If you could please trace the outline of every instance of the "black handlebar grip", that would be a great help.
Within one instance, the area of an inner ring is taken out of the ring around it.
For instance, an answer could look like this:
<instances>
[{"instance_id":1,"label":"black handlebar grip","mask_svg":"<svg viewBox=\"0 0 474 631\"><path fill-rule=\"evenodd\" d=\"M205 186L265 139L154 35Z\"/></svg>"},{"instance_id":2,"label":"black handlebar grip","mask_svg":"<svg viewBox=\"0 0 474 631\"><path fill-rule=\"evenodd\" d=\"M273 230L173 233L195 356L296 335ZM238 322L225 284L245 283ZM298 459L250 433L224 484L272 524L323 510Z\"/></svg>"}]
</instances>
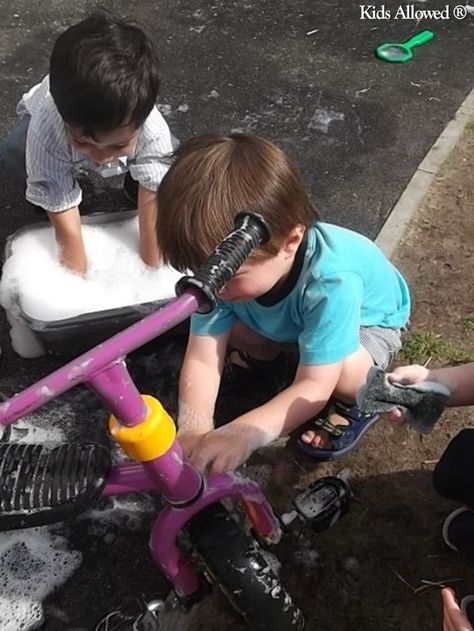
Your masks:
<instances>
[{"instance_id":1,"label":"black handlebar grip","mask_svg":"<svg viewBox=\"0 0 474 631\"><path fill-rule=\"evenodd\" d=\"M270 237L270 230L266 221L260 214L250 211L242 211L235 218L235 229L227 235L210 256L199 268L193 276L183 276L176 285L176 294L180 295L191 287L198 287L205 296L205 303L198 308L198 313L207 313L215 307L217 296L228 281L245 261L256 246L266 243Z\"/></svg>"}]
</instances>

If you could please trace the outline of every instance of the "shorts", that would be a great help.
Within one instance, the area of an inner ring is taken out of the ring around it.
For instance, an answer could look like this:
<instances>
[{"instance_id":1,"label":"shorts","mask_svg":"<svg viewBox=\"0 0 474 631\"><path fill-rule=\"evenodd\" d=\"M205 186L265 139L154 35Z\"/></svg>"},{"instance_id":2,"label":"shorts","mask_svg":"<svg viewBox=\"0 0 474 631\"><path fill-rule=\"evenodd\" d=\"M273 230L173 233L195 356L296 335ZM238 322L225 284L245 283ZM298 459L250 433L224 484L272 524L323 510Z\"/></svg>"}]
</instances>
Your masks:
<instances>
[{"instance_id":1,"label":"shorts","mask_svg":"<svg viewBox=\"0 0 474 631\"><path fill-rule=\"evenodd\" d=\"M361 326L359 330L359 338L361 346L367 350L376 365L383 369L387 369L390 365L401 348L402 344L401 339L401 333L406 329L395 329L376 326ZM280 343L279 347L283 350L297 356L299 352L297 343Z\"/></svg>"},{"instance_id":2,"label":"shorts","mask_svg":"<svg viewBox=\"0 0 474 631\"><path fill-rule=\"evenodd\" d=\"M359 332L359 339L362 347L366 349L374 361L375 365L383 369L387 369L390 365L401 348L401 329L386 328L377 326L361 326Z\"/></svg>"}]
</instances>

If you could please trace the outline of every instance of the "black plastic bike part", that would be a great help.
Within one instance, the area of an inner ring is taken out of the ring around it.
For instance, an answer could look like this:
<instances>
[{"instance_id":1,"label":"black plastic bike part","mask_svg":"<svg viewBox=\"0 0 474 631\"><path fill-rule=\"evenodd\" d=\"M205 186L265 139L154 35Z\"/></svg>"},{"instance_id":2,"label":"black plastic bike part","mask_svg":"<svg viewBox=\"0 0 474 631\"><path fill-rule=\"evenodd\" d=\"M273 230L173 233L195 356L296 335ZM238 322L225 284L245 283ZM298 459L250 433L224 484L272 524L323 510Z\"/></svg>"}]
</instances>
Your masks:
<instances>
[{"instance_id":1,"label":"black plastic bike part","mask_svg":"<svg viewBox=\"0 0 474 631\"><path fill-rule=\"evenodd\" d=\"M99 498L111 470L111 460L109 452L105 447L94 443L61 445L51 450L40 444L9 443L0 445L0 531L18 529L43 525L70 519L89 509Z\"/></svg>"},{"instance_id":2,"label":"black plastic bike part","mask_svg":"<svg viewBox=\"0 0 474 631\"><path fill-rule=\"evenodd\" d=\"M11 425L7 425L9 426L4 426L0 427L0 442L7 443L10 441L11 435Z\"/></svg>"},{"instance_id":3,"label":"black plastic bike part","mask_svg":"<svg viewBox=\"0 0 474 631\"><path fill-rule=\"evenodd\" d=\"M207 260L197 271L193 276L183 276L176 285L176 294L180 295L191 287L196 287L205 295L206 303L201 305L198 311L200 313L207 313L215 307L217 296L232 276L246 260L251 252L256 246L266 243L270 238L270 230L266 221L260 214L250 211L243 211L236 216L234 229L216 248Z\"/></svg>"},{"instance_id":4,"label":"black plastic bike part","mask_svg":"<svg viewBox=\"0 0 474 631\"><path fill-rule=\"evenodd\" d=\"M189 595L185 596L175 596L178 600L181 607L187 612L191 610L193 606L203 601L212 591L212 587L209 582L201 575L198 589L193 593Z\"/></svg>"},{"instance_id":5,"label":"black plastic bike part","mask_svg":"<svg viewBox=\"0 0 474 631\"><path fill-rule=\"evenodd\" d=\"M197 499L201 496L205 488L204 477L201 475L200 486L195 495L189 499L185 501L174 501L169 498L165 496L164 497L167 503L168 504L176 508L183 509L195 503Z\"/></svg>"},{"instance_id":6,"label":"black plastic bike part","mask_svg":"<svg viewBox=\"0 0 474 631\"><path fill-rule=\"evenodd\" d=\"M209 580L218 586L232 605L245 619L250 626L257 631L290 631L303 630L305 622L301 610L294 605L290 596L264 557L256 541L251 537L244 534L241 529L221 504L214 504L199 513L188 523L188 530L192 542L206 569Z\"/></svg>"},{"instance_id":7,"label":"black plastic bike part","mask_svg":"<svg viewBox=\"0 0 474 631\"><path fill-rule=\"evenodd\" d=\"M285 527L290 529L297 524L308 525L318 533L334 525L347 511L352 497L351 489L345 480L337 477L329 476L318 480L299 493L293 501L294 510L279 516Z\"/></svg>"},{"instance_id":8,"label":"black plastic bike part","mask_svg":"<svg viewBox=\"0 0 474 631\"><path fill-rule=\"evenodd\" d=\"M25 313L20 317L49 354L66 359L72 359L105 341L115 334L134 324L150 314L165 306L170 301L166 300L160 300L151 302L94 312L54 321L46 321L32 318ZM186 339L190 323L186 320L165 332L158 339L148 343L148 348L177 339Z\"/></svg>"}]
</instances>

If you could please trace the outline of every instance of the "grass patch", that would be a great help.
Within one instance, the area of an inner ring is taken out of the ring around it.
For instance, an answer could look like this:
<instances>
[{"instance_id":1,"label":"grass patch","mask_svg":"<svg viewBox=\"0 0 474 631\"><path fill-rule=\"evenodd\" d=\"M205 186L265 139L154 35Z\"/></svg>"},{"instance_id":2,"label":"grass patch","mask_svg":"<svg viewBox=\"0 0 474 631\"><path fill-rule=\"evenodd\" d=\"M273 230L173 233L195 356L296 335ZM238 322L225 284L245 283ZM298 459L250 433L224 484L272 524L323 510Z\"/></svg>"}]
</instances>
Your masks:
<instances>
[{"instance_id":1,"label":"grass patch","mask_svg":"<svg viewBox=\"0 0 474 631\"><path fill-rule=\"evenodd\" d=\"M464 318L463 317L462 323L463 327L466 332L474 332L474 316L469 316Z\"/></svg>"},{"instance_id":2,"label":"grass patch","mask_svg":"<svg viewBox=\"0 0 474 631\"><path fill-rule=\"evenodd\" d=\"M439 334L429 331L417 331L407 335L398 359L397 363L408 364L416 363L422 365L429 361L434 360L438 362L457 363L472 361L472 355L463 348L458 346L448 339ZM474 328L474 317L470 323Z\"/></svg>"},{"instance_id":3,"label":"grass patch","mask_svg":"<svg viewBox=\"0 0 474 631\"><path fill-rule=\"evenodd\" d=\"M466 124L465 129L470 132L474 132L474 120L471 120Z\"/></svg>"}]
</instances>

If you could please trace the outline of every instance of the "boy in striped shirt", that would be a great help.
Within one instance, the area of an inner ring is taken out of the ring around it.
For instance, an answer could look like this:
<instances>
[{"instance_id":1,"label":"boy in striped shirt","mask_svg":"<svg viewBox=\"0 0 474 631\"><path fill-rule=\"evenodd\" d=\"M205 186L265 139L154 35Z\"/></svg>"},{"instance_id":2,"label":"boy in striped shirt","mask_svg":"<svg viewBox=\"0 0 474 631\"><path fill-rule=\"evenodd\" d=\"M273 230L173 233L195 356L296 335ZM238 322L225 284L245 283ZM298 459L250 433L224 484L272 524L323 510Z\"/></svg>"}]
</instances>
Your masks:
<instances>
[{"instance_id":1,"label":"boy in striped shirt","mask_svg":"<svg viewBox=\"0 0 474 631\"><path fill-rule=\"evenodd\" d=\"M78 169L95 171L106 177L126 172L130 182L138 183L138 212L140 232L140 253L144 262L151 266L158 266L161 262L155 231L157 207L156 190L167 169L162 157L173 150L173 138L167 125L155 104L160 86L158 57L152 41L137 26L104 13L93 15L67 29L55 42L50 60L49 75L22 97L17 109L19 124L0 146L0 166L8 178L24 188L27 201L45 210L54 228L60 261L73 272L84 274L87 270L87 257L82 236L79 206L83 196L76 177Z\"/></svg>"}]
</instances>

